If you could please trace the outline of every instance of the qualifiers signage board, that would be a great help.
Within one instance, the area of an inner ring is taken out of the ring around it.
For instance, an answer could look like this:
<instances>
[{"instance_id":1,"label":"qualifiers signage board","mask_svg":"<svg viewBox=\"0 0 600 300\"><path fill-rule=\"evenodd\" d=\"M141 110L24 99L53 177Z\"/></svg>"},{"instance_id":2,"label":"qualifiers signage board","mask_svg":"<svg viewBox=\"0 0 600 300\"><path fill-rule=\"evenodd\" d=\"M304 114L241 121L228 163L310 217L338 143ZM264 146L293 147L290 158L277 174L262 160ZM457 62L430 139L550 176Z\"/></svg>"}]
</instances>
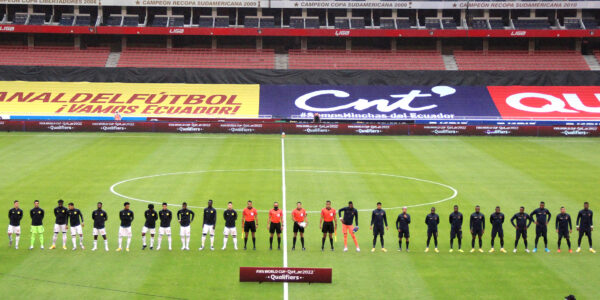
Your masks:
<instances>
[{"instance_id":1,"label":"qualifiers signage board","mask_svg":"<svg viewBox=\"0 0 600 300\"><path fill-rule=\"evenodd\" d=\"M320 8L357 9L589 9L600 8L598 1L475 1L397 1L375 0L363 1L301 0L178 0L0 0L0 4L45 5L111 6L166 7L251 7L274 8Z\"/></svg>"},{"instance_id":2,"label":"qualifiers signage board","mask_svg":"<svg viewBox=\"0 0 600 300\"><path fill-rule=\"evenodd\" d=\"M152 83L101 83L79 82L40 82L0 81L0 114L38 116L111 116L118 112L123 116L132 117L170 117L174 118L189 117L228 118L258 118L259 92L259 85L245 84L230 85L226 84L174 84Z\"/></svg>"},{"instance_id":3,"label":"qualifiers signage board","mask_svg":"<svg viewBox=\"0 0 600 300\"><path fill-rule=\"evenodd\" d=\"M332 283L332 268L303 268L265 267L240 267L240 282L294 282L317 283Z\"/></svg>"},{"instance_id":4,"label":"qualifiers signage board","mask_svg":"<svg viewBox=\"0 0 600 300\"><path fill-rule=\"evenodd\" d=\"M286 118L311 119L314 113L319 113L322 119L339 120L375 120L379 121L418 120L479 120L483 119L504 120L600 120L600 86L411 86L355 86L261 85L261 93L260 114Z\"/></svg>"}]
</instances>

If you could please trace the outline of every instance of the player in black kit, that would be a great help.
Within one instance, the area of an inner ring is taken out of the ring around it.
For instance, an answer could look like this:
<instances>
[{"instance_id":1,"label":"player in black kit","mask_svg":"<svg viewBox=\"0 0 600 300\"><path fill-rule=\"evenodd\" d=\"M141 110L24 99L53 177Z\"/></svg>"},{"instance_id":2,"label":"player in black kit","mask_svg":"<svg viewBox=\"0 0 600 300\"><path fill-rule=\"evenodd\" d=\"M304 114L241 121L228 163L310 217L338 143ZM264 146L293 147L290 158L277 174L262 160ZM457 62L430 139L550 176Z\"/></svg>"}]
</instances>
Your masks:
<instances>
[{"instance_id":1,"label":"player in black kit","mask_svg":"<svg viewBox=\"0 0 600 300\"><path fill-rule=\"evenodd\" d=\"M589 203L585 201L584 205L584 209L579 211L576 222L577 228L578 232L579 230L578 247L577 252L581 252L581 242L584 235L588 236L589 248L589 252L596 253L592 246L592 238L591 234L593 230L593 212L589 208Z\"/></svg>"},{"instance_id":2,"label":"player in black kit","mask_svg":"<svg viewBox=\"0 0 600 300\"><path fill-rule=\"evenodd\" d=\"M407 207L402 208L403 212L402 213L398 215L398 217L396 221L396 227L398 231L399 244L399 248L398 251L402 251L402 240L403 236L405 238L406 246L406 251L409 252L409 239L410 235L409 230L409 225L411 222L411 218L409 214L407 214Z\"/></svg>"},{"instance_id":3,"label":"player in black kit","mask_svg":"<svg viewBox=\"0 0 600 300\"><path fill-rule=\"evenodd\" d=\"M490 215L490 224L492 225L491 244L491 249L488 251L491 253L495 251L494 244L496 236L498 236L500 240L500 246L501 244L500 252L505 253L504 244L503 224L505 220L505 217L503 213L501 213L499 205L495 208L495 212Z\"/></svg>"},{"instance_id":4,"label":"player in black kit","mask_svg":"<svg viewBox=\"0 0 600 300\"><path fill-rule=\"evenodd\" d=\"M435 251L436 253L440 253L437 247L438 243L437 237L438 233L439 216L435 213L435 209L433 206L431 209L431 213L426 216L425 224L426 223L428 228L427 231L427 249L426 247L425 252L429 252L429 246L432 235L434 239Z\"/></svg>"},{"instance_id":5,"label":"player in black kit","mask_svg":"<svg viewBox=\"0 0 600 300\"><path fill-rule=\"evenodd\" d=\"M561 241L563 237L566 239L569 250L569 253L572 253L570 238L570 234L572 231L572 221L570 215L566 213L565 207L561 207L560 215L559 213L556 217L555 228L558 235L558 247L557 252L561 253Z\"/></svg>"},{"instance_id":6,"label":"player in black kit","mask_svg":"<svg viewBox=\"0 0 600 300\"><path fill-rule=\"evenodd\" d=\"M384 223L386 230L390 229L388 227L386 212L382 208L382 203L378 201L377 205L377 209L373 210L371 220L371 230L373 230L373 236L374 234L373 243L373 247L371 252L375 252L376 241L378 235L380 238L381 246L383 252L387 252L384 245Z\"/></svg>"},{"instance_id":7,"label":"player in black kit","mask_svg":"<svg viewBox=\"0 0 600 300\"><path fill-rule=\"evenodd\" d=\"M475 212L470 216L470 231L472 235L472 248L470 252L475 252L475 240L477 236L479 245L479 252L483 252L482 245L482 237L485 231L485 219L484 215L480 211L480 207L478 204L475 208Z\"/></svg>"},{"instance_id":8,"label":"player in black kit","mask_svg":"<svg viewBox=\"0 0 600 300\"><path fill-rule=\"evenodd\" d=\"M455 237L458 239L458 252L464 252L461 247L462 247L462 233L463 215L459 211L458 205L454 205L454 211L449 215L449 220L451 227L450 249L449 252L453 252L453 246Z\"/></svg>"},{"instance_id":9,"label":"player in black kit","mask_svg":"<svg viewBox=\"0 0 600 300\"><path fill-rule=\"evenodd\" d=\"M534 253L537 252L537 247L539 238L543 236L545 247L545 252L551 252L548 248L547 231L547 226L551 218L551 214L549 210L545 208L545 203L540 201L540 207L534 210L530 215L533 219L535 216L536 231L535 246L533 250Z\"/></svg>"},{"instance_id":10,"label":"player in black kit","mask_svg":"<svg viewBox=\"0 0 600 300\"><path fill-rule=\"evenodd\" d=\"M527 237L527 231L533 220L528 214L524 212L524 208L522 205L519 212L514 215L511 219L511 224L515 227L516 231L515 247L513 251L515 253L517 252L517 248L520 237L523 237L525 248L525 252L529 252L528 248ZM516 219L516 224L514 223Z\"/></svg>"}]
</instances>

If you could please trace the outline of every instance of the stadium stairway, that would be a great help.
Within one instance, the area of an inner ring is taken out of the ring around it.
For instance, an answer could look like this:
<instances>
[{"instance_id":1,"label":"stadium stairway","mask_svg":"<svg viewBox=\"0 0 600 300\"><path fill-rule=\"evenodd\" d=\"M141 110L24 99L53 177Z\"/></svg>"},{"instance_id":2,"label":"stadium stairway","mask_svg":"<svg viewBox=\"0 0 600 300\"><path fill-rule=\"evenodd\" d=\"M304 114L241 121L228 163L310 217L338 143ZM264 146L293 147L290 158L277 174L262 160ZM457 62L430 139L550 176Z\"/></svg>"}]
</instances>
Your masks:
<instances>
[{"instance_id":1,"label":"stadium stairway","mask_svg":"<svg viewBox=\"0 0 600 300\"><path fill-rule=\"evenodd\" d=\"M109 55L105 65L105 67L110 68L118 67L117 66L120 59L121 52L111 52Z\"/></svg>"},{"instance_id":2,"label":"stadium stairway","mask_svg":"<svg viewBox=\"0 0 600 300\"><path fill-rule=\"evenodd\" d=\"M289 58L287 54L275 54L275 69L288 69L289 63Z\"/></svg>"},{"instance_id":3,"label":"stadium stairway","mask_svg":"<svg viewBox=\"0 0 600 300\"><path fill-rule=\"evenodd\" d=\"M453 55L442 55L443 60L446 70L458 70L458 66L455 59Z\"/></svg>"},{"instance_id":4,"label":"stadium stairway","mask_svg":"<svg viewBox=\"0 0 600 300\"><path fill-rule=\"evenodd\" d=\"M584 55L584 59L588 65L590 69L591 70L595 71L599 71L600 69L600 64L596 56L592 55Z\"/></svg>"}]
</instances>

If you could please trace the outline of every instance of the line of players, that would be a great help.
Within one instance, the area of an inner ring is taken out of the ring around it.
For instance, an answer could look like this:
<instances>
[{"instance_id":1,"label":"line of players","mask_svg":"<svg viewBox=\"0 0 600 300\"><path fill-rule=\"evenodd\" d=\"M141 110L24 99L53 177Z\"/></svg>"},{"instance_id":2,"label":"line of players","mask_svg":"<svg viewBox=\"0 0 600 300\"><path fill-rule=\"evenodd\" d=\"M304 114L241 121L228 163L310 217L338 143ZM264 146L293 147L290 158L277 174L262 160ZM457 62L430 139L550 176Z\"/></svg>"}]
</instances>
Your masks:
<instances>
[{"instance_id":1,"label":"line of players","mask_svg":"<svg viewBox=\"0 0 600 300\"><path fill-rule=\"evenodd\" d=\"M331 201L326 201L326 206L321 210L319 226L323 234L321 248L324 252L326 239L329 235L331 250L334 250L334 234L337 235L337 222L339 217L344 237L344 252L348 251L348 235L352 236L357 252L361 252L355 233L358 229L358 211L350 200L347 206L337 211L331 207ZM525 213L523 206L510 220L516 231L515 247L513 252L517 252L518 241L523 238L525 251L529 252L526 232L532 223L536 223L535 253L540 237L544 240L545 251L549 253L547 235L548 227L552 214L545 207L545 203L541 202L539 207L530 214ZM73 249L77 249L77 236L79 236L79 245L84 250L83 233L84 219L82 213L71 202L66 209L63 200L59 200L58 205L54 210L55 219L53 241L50 249L55 249L57 237L61 232L63 249L67 249L67 231L70 227ZM167 236L169 250L172 250L171 229L172 213L167 207L167 203L163 203L161 210L155 212L153 203L148 205L148 210L144 211L145 223L141 231L143 245L142 250L147 249L147 234L150 234L150 250L154 249L154 238L156 234L156 222L159 221L157 245L156 250L160 250L163 236ZM584 202L584 208L578 212L576 224L579 235L577 252L581 252L581 242L583 237L587 235L590 252L596 253L592 247L593 213L589 208L589 202ZM386 212L382 208L382 204L378 201L376 209L372 211L370 229L373 233L373 253L379 236L382 251L387 252L384 246L384 232L389 229ZM258 226L258 212L252 205L252 201L248 201L242 213L242 226L244 233L244 250L247 249L249 234L252 235L253 249L256 250L255 234ZM134 213L130 209L130 203L124 202L124 209L119 212L120 225L117 251L122 251L123 238L127 238L125 250L129 251L132 236L131 225L134 219ZM185 201L177 214L177 220L180 225L181 250L189 250L192 223L196 214L187 208ZM483 252L482 245L482 238L485 232L485 217L477 205L469 220L469 230L472 236L471 245L471 252L476 252L475 243L478 239L479 252ZM92 213L94 242L93 251L97 250L98 235L103 237L105 250L109 251L105 227L108 216L100 201ZM558 234L558 252L560 252L562 239L565 238L570 253L572 252L570 238L572 231L572 219L563 206L555 219L555 229ZM206 237L210 235L210 249L214 251L214 241L217 213L210 199L204 212L201 251L205 248ZM44 210L39 207L39 200L34 200L34 208L30 210L31 224L31 250L38 235L42 250L44 245L43 232ZM277 249L281 247L282 218L283 214L276 201L269 213L267 225L270 235L270 249L273 250L273 237L277 235ZM454 239L458 240L458 251L462 252L462 236L463 216L456 204L449 217L450 229L450 252L454 252ZM228 238L232 236L234 249L237 250L237 234L236 223L238 216L230 201L228 207L223 213L225 224L222 250L226 249ZM9 223L8 230L9 246L13 245L13 234L15 238L14 245L18 249L20 236L20 224L23 214L18 201L14 201L14 207L8 211ZM302 203L298 202L296 208L292 210L293 228L293 243L292 250L294 250L299 232L303 251L307 212L302 207ZM505 253L503 226L505 217L498 206L488 219L492 226L491 252L495 251L494 244L497 236L500 241L500 251ZM399 242L398 250L402 252L402 239L405 239L406 251L409 251L410 226L411 218L405 206L396 220ZM435 249L438 253L438 226L441 218L435 212L435 208L431 208L431 213L426 216L425 223L427 227L427 253L433 237Z\"/></svg>"}]
</instances>

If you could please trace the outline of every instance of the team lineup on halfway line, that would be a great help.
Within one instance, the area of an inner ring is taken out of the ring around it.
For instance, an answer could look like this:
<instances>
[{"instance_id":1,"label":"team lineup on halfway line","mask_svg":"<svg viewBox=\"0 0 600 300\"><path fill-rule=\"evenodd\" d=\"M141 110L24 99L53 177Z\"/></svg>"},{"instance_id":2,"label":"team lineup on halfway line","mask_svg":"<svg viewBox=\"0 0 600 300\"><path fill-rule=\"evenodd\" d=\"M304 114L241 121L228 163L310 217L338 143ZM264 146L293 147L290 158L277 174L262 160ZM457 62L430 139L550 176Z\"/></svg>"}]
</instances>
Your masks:
<instances>
[{"instance_id":1,"label":"team lineup on halfway line","mask_svg":"<svg viewBox=\"0 0 600 300\"><path fill-rule=\"evenodd\" d=\"M331 205L331 201L326 201L326 206L321 210L319 226L323 234L320 250L325 251L325 243L328 235L331 249L334 250L334 233L337 237L338 217L342 225L344 240L344 252L348 251L348 234L353 238L357 253L361 251L355 234L358 230L358 211L350 200L347 206L336 211ZM536 226L536 237L533 252L537 252L538 240L543 237L545 251L549 253L547 233L551 215L544 202L540 202L540 206L530 214L525 213L523 206L509 221L516 230L516 235L513 252L517 252L518 240L523 239L525 251L529 252L527 238L527 230L533 222ZM50 249L55 249L57 237L61 232L63 249L67 249L67 231L70 227L73 249L77 250L77 236L79 236L79 245L84 250L83 235L84 218L80 210L70 203L64 208L64 200L59 200L58 205L54 210L55 219L53 240ZM162 203L162 209L158 211L154 210L154 205L150 204L144 214L145 222L141 232L143 245L142 250L147 249L147 234L150 234L150 250L154 250L154 239L156 232L156 222L159 221L157 244L156 250L160 250L163 236L168 236L168 250L172 250L171 229L172 213L167 207L167 203ZM596 253L592 247L593 213L589 208L589 203L585 202L576 219L576 228L579 233L577 253L581 251L582 237L587 236L590 252ZM379 237L382 252L388 252L384 246L384 232L389 229L386 212L382 208L382 204L378 201L376 209L372 211L370 227L373 234L373 253ZM241 224L244 235L244 250L246 250L250 232L252 236L253 249L257 250L255 234L258 226L258 212L252 205L252 201L248 201L242 213ZM486 219L477 205L469 220L469 230L472 236L470 253L476 251L475 243L478 239L478 252L484 252L482 239L485 229ZM124 202L124 209L119 212L120 223L117 251L122 251L123 238L127 238L125 250L129 251L132 235L131 226L135 215L130 209L130 202ZM43 221L45 214L38 200L34 200L34 208L30 209L31 227L31 239L30 250L34 248L36 238L38 234L41 249L44 249L44 232ZM185 201L177 214L177 219L180 226L181 250L189 250L192 223L196 214L187 208ZM210 250L214 250L214 242L217 212L213 205L213 200L208 200L208 206L204 209L201 250L205 248L206 236L210 235ZM97 250L98 235L103 237L105 250L109 251L105 225L108 217L100 202L92 213L93 227L93 251ZM568 244L568 251L572 254L570 236L572 229L572 219L562 206L560 212L555 218L555 229L558 234L558 245L557 252L561 252L561 244L563 237ZM228 238L232 236L234 249L237 250L237 213L233 208L232 202L228 202L228 207L223 211L224 226L223 251L227 248ZM279 209L278 202L274 202L273 208L268 213L267 228L270 235L270 249L273 250L273 237L277 235L277 249L281 247L282 220L283 212ZM13 208L8 211L9 222L8 231L9 247L13 246L13 235L15 236L14 245L18 250L20 235L20 223L23 217L23 210L19 208L19 201L15 200ZM293 224L293 241L292 250L295 250L298 233L304 251L304 232L307 225L307 212L298 201L297 206L291 213ZM494 244L497 236L500 241L500 251L505 254L503 224L506 218L498 206L489 218L492 228L490 253L495 251ZM454 239L458 240L458 251L462 252L462 237L463 215L459 211L459 207L455 204L454 211L449 215L450 231L450 252L454 252ZM408 253L409 247L411 217L404 206L396 221L399 244L398 251L402 251L402 239ZM424 221L427 226L427 239L425 252L429 252L430 241L433 237L435 252L439 252L438 247L438 228L440 218L433 206Z\"/></svg>"}]
</instances>

